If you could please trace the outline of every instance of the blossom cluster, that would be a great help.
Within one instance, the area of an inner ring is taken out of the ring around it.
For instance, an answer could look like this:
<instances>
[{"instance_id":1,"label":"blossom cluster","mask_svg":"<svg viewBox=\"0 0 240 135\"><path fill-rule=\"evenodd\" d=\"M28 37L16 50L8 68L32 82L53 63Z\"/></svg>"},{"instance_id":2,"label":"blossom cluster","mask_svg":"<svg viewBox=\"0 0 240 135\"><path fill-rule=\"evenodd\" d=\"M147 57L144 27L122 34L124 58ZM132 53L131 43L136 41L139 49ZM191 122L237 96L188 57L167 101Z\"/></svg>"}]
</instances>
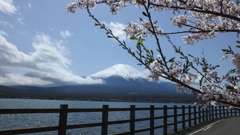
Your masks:
<instances>
[{"instance_id":1,"label":"blossom cluster","mask_svg":"<svg viewBox=\"0 0 240 135\"><path fill-rule=\"evenodd\" d=\"M162 32L162 28L161 30L160 26L157 25L151 24L152 23L148 20L139 20L139 22L143 23L141 24L140 24L132 22L128 23L128 26L122 31L125 31L127 37L128 36L135 36L136 34L140 34L144 37L148 37L148 35L152 35L154 34L150 31L155 31L156 33L160 33ZM153 27L151 26L153 25Z\"/></svg>"},{"instance_id":2,"label":"blossom cluster","mask_svg":"<svg viewBox=\"0 0 240 135\"><path fill-rule=\"evenodd\" d=\"M238 73L240 77L240 54L239 53L235 53L233 56L233 59L232 57L231 62L235 65L237 70L236 71L237 75Z\"/></svg>"},{"instance_id":3,"label":"blossom cluster","mask_svg":"<svg viewBox=\"0 0 240 135\"><path fill-rule=\"evenodd\" d=\"M87 7L92 8L96 7L96 1L94 0L76 0L78 1L68 4L67 9L69 12L74 13L77 11L75 10L79 8L80 9L86 9Z\"/></svg>"},{"instance_id":4,"label":"blossom cluster","mask_svg":"<svg viewBox=\"0 0 240 135\"><path fill-rule=\"evenodd\" d=\"M163 74L164 68L161 62L159 61L154 61L151 65L151 73L148 77L149 80L152 81L159 81L159 77Z\"/></svg>"},{"instance_id":5,"label":"blossom cluster","mask_svg":"<svg viewBox=\"0 0 240 135\"><path fill-rule=\"evenodd\" d=\"M182 28L183 25L187 25L189 22L189 18L185 15L181 15L174 17L172 20L172 24L178 26L180 28Z\"/></svg>"},{"instance_id":6,"label":"blossom cluster","mask_svg":"<svg viewBox=\"0 0 240 135\"><path fill-rule=\"evenodd\" d=\"M170 71L166 71L165 65L160 61L156 60L151 65L151 73L148 77L149 80L152 81L159 81L159 79L161 76L165 76L165 77L169 78L173 77L178 79L184 84L189 86L193 83L198 79L198 76L199 75L188 72L185 71L182 66L182 61L175 61L177 62L172 61L171 64L172 65L171 69L168 70ZM182 86L181 84L177 84L177 88L176 89L178 93L182 93ZM190 93L192 92L189 88L185 87L185 93Z\"/></svg>"}]
</instances>

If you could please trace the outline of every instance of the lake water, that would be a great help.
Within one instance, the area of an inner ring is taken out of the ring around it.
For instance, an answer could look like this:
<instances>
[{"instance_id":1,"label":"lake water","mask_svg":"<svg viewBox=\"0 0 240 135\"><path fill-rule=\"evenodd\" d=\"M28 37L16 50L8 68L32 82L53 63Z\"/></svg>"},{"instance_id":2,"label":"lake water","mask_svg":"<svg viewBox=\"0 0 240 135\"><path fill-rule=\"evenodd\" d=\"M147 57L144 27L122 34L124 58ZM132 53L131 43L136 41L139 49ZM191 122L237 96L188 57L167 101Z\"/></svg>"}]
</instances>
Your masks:
<instances>
[{"instance_id":1,"label":"lake water","mask_svg":"<svg viewBox=\"0 0 240 135\"><path fill-rule=\"evenodd\" d=\"M47 100L25 99L0 99L0 109L7 109L30 108L60 108L60 104L68 104L68 108L102 108L103 105L109 105L109 108L129 108L131 104L137 107L150 107L150 105L154 105L156 107L162 107L163 105L172 106L176 105L180 106L185 105L193 105L191 104L167 103L150 103L128 102L110 102L88 101L77 101L55 100ZM41 127L50 126L54 126L58 125L59 114L5 114L1 115L0 113L0 130L16 129L23 128ZM101 118L102 116L101 112L95 112L91 113L68 113L68 125L73 124L79 124L88 123L101 122ZM67 130L67 135L96 135L101 134L101 127L93 127L89 128L84 128L71 130ZM123 120L130 119L130 112L109 112L109 121L116 120ZM129 131L129 124L119 124L115 125L110 125L108 129L109 134L117 133L127 131ZM143 122L136 122L135 126L138 127L135 129L147 128L150 126L148 121ZM149 111L142 111L136 113L136 118L142 118L149 117ZM58 132L44 132L42 133L35 133L30 135L54 135ZM159 130L155 130L156 135L162 135L162 129L157 129ZM162 125L162 120L156 120L154 125ZM162 116L162 111L155 111L156 116ZM143 133L139 133L136 135L148 135L150 132L144 132ZM173 127L169 127L168 130L171 131L173 130ZM167 120L172 121L172 118ZM173 112L167 112L170 114Z\"/></svg>"}]
</instances>

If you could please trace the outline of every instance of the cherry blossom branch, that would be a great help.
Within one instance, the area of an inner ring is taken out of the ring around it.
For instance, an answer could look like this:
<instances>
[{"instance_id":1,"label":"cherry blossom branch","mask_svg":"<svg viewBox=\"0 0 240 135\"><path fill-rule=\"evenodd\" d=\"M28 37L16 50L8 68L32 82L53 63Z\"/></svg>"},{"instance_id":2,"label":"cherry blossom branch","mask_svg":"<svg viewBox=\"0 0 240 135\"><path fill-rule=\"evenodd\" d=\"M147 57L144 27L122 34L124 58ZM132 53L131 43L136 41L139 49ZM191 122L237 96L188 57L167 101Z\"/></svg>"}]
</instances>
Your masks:
<instances>
[{"instance_id":1,"label":"cherry blossom branch","mask_svg":"<svg viewBox=\"0 0 240 135\"><path fill-rule=\"evenodd\" d=\"M208 33L213 31L210 30L207 30L203 31L182 31L176 32L162 33L156 33L160 35L162 35L160 34L167 35L179 34L186 33ZM230 32L235 32L240 33L240 30L215 30L215 32L223 32L221 33Z\"/></svg>"},{"instance_id":2,"label":"cherry blossom branch","mask_svg":"<svg viewBox=\"0 0 240 135\"><path fill-rule=\"evenodd\" d=\"M193 8L187 8L187 10L201 13L214 15L216 16L220 16L228 18L236 21L240 21L240 18L232 15L226 14L225 15L222 11L222 9L221 10L220 12L212 11L205 9L202 8L195 5L194 4ZM167 6L169 5L165 6L167 5L158 4L151 2L151 5L158 7L168 8L172 9L171 8L173 9L186 10L186 7L174 6ZM178 0L181 2L185 4L186 6L186 4L187 3L182 0ZM221 5L221 9L222 7Z\"/></svg>"},{"instance_id":3,"label":"cherry blossom branch","mask_svg":"<svg viewBox=\"0 0 240 135\"><path fill-rule=\"evenodd\" d=\"M100 23L97 18L94 17L90 11L89 7L87 7L87 11L89 15L89 17L91 17L95 22L95 26L99 26L100 28L105 30L108 37L108 38L112 38L116 40L119 44L119 46L120 46L130 54L134 57L136 58L136 60L140 62L140 65L144 65L147 69L150 69L149 65L144 62L142 58L144 57L141 53L137 53L139 54L139 57L137 57L135 53L130 49L132 48L127 47L126 43L123 40L123 42L119 40L119 38L113 34L113 32L109 29L106 28L104 24ZM153 53L150 57L153 59ZM165 78L164 76L161 77ZM146 51L146 48L145 49Z\"/></svg>"},{"instance_id":4,"label":"cherry blossom branch","mask_svg":"<svg viewBox=\"0 0 240 135\"><path fill-rule=\"evenodd\" d=\"M143 0L141 4L144 6L146 12L145 16L148 17L149 20L151 24L152 30L153 31L151 31L154 36L155 37L158 48L158 50L164 62L164 66L166 67L167 71L167 72L163 72L166 76L167 74L168 71L169 73L169 68L165 58L165 56L162 51L159 40L154 28L155 28L153 24L149 10L149 6L146 5L146 2L145 4ZM172 76L167 76L169 77L165 77L169 80L177 83L187 88L191 89L191 90L196 92L204 94L201 91L183 83L179 80ZM159 76L161 75L157 73Z\"/></svg>"},{"instance_id":5,"label":"cherry blossom branch","mask_svg":"<svg viewBox=\"0 0 240 135\"><path fill-rule=\"evenodd\" d=\"M164 54L158 36L164 35L167 37L172 34L190 33L191 34L184 37L185 43L192 45L197 41L209 38L214 38L217 32L234 32L238 34L240 33L239 22L240 7L239 3L227 0L216 1L194 0L174 0L155 1L139 0L134 1L126 0L104 0L100 1L90 0L79 0L78 2L70 4L68 7L68 11L75 13L76 8L87 9L89 16L96 21L95 25L105 30L108 37L116 40L122 48L138 60L140 65L143 65L151 71L148 79L158 81L160 77L164 78L173 82L177 83L177 91L182 92L181 87L185 88L185 92L189 93L193 92L198 98L205 101L209 101L215 106L220 103L228 104L229 106L240 107L240 89L239 85L240 81L240 54L234 52L229 46L229 49L223 49L224 55L222 59L226 59L228 55L232 55L231 61L236 68L230 71L224 76L221 79L214 70L219 66L213 66L207 62L204 56L201 60L190 55L186 55L181 51L180 46L178 49L172 42L169 36L169 42L173 47L177 54L179 54L182 61L177 61L174 57L168 60ZM146 11L142 13L148 20L139 19L141 24L131 22L124 30L127 36L132 40L136 41L136 52L132 51L130 47L128 47L124 41L120 41L118 37L113 34L111 30L106 28L105 25L100 23L91 13L89 9L94 7L98 4L102 4L105 3L110 7L110 12L115 15L129 3L137 7L141 7ZM153 7L156 11L160 11L164 8L173 11L173 13L178 12L179 14L185 11L184 15L180 15L172 18L172 24L178 26L179 28L186 27L190 29L185 31L163 33L160 27L153 20L150 11ZM160 54L155 58L152 50L147 49L144 38L149 36L153 36L156 41L156 49ZM199 81L199 89L193 87L192 84L197 79L200 74L201 79ZM189 59L189 58L193 58L193 62ZM198 74L192 73L192 70ZM202 67L202 71L198 70Z\"/></svg>"},{"instance_id":6,"label":"cherry blossom branch","mask_svg":"<svg viewBox=\"0 0 240 135\"><path fill-rule=\"evenodd\" d=\"M152 18L150 13L149 10L149 5L147 6L145 2L144 4L144 0L142 0L142 3L140 3L144 6L146 13L146 18L147 16L151 25L152 30L149 31L153 34L156 41L157 47L158 45L158 50L163 60L165 66L168 72L169 70L169 68L168 68L165 56L162 51L162 50L159 39L157 35L157 33L153 24Z\"/></svg>"}]
</instances>

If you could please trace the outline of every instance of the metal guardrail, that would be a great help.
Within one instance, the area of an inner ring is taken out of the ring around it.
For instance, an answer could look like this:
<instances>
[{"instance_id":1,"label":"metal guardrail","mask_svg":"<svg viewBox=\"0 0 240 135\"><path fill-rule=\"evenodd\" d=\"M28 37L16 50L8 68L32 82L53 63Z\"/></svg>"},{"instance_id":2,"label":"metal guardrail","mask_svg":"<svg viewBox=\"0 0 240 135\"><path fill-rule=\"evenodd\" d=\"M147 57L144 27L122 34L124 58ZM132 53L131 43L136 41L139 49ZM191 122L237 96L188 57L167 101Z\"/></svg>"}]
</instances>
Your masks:
<instances>
[{"instance_id":1,"label":"metal guardrail","mask_svg":"<svg viewBox=\"0 0 240 135\"><path fill-rule=\"evenodd\" d=\"M21 134L42 132L53 131L58 131L58 135L66 135L66 131L69 129L83 128L90 127L95 127L100 126L102 135L108 135L108 125L118 124L129 123L129 131L120 133L116 133L113 135L123 135L128 134L133 135L136 133L148 131L150 135L154 135L154 131L157 129L162 128L163 132L162 134L166 135L168 131L168 126L173 126L174 133L182 129L186 129L186 127L191 127L195 125L216 119L221 118L236 116L240 116L240 110L234 109L229 110L225 110L223 106L216 107L210 106L206 108L195 107L191 106L184 106L179 107L175 105L174 107L169 107L165 105L162 107L155 107L152 105L148 108L136 108L135 105L131 105L130 108L111 108L107 105L103 105L103 108L98 108L82 109L84 108L74 109L68 108L68 105L61 105L59 109L0 109L0 115L9 114L27 114L32 113L30 114L41 113L59 113L59 124L55 126L41 127L21 129L7 130L0 131L0 135L4 135ZM84 112L86 113L91 112L102 112L102 118L101 122L82 124L67 125L68 113L77 113ZM114 111L128 111L130 115L130 119L125 120L109 121L108 116L109 118L109 113ZM135 123L141 121L149 121L149 127L141 129L136 129ZM149 111L149 116L144 118L136 118L136 114L140 111ZM162 120L162 125L155 125L155 121L160 119ZM155 110L162 111L162 116L156 116ZM174 113L168 114L168 113L170 109ZM181 120L179 122L178 119L180 116ZM169 119L173 120L169 123ZM181 124L181 127L178 125Z\"/></svg>"}]
</instances>

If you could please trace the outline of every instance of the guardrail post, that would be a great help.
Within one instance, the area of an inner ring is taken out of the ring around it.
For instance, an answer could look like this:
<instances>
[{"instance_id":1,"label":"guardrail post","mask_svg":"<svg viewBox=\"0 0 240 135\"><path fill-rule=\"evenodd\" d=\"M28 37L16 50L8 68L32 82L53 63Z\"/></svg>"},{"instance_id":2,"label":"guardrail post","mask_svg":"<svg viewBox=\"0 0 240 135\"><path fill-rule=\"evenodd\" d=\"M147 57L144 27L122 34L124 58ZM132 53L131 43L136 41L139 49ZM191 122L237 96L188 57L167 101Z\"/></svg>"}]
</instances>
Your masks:
<instances>
[{"instance_id":1,"label":"guardrail post","mask_svg":"<svg viewBox=\"0 0 240 135\"><path fill-rule=\"evenodd\" d=\"M182 109L182 129L185 129L185 106L183 104Z\"/></svg>"},{"instance_id":2,"label":"guardrail post","mask_svg":"<svg viewBox=\"0 0 240 135\"><path fill-rule=\"evenodd\" d=\"M222 107L223 106L219 106L219 117L222 118L222 114L221 116L222 112L221 109Z\"/></svg>"},{"instance_id":3,"label":"guardrail post","mask_svg":"<svg viewBox=\"0 0 240 135\"><path fill-rule=\"evenodd\" d=\"M234 108L235 114L235 116L237 116L237 112L236 108Z\"/></svg>"},{"instance_id":4,"label":"guardrail post","mask_svg":"<svg viewBox=\"0 0 240 135\"><path fill-rule=\"evenodd\" d=\"M188 108L188 120L189 118L188 124L190 128L191 126L191 105L189 105Z\"/></svg>"},{"instance_id":5,"label":"guardrail post","mask_svg":"<svg viewBox=\"0 0 240 135\"><path fill-rule=\"evenodd\" d=\"M212 114L212 120L216 119L214 117L214 108L215 107L211 106Z\"/></svg>"},{"instance_id":6,"label":"guardrail post","mask_svg":"<svg viewBox=\"0 0 240 135\"><path fill-rule=\"evenodd\" d=\"M102 134L100 135L107 135L108 131L108 112L109 106L107 105L103 105L102 120L102 129L101 130Z\"/></svg>"},{"instance_id":7,"label":"guardrail post","mask_svg":"<svg viewBox=\"0 0 240 135\"><path fill-rule=\"evenodd\" d=\"M198 118L200 124L201 122L201 107L198 107L198 114L199 120Z\"/></svg>"},{"instance_id":8,"label":"guardrail post","mask_svg":"<svg viewBox=\"0 0 240 135\"><path fill-rule=\"evenodd\" d=\"M131 105L130 116L130 131L131 133L129 134L134 135L135 134L134 130L135 132L135 105Z\"/></svg>"},{"instance_id":9,"label":"guardrail post","mask_svg":"<svg viewBox=\"0 0 240 135\"><path fill-rule=\"evenodd\" d=\"M194 106L194 125L197 125L197 119L196 112L197 114L196 110L196 106Z\"/></svg>"},{"instance_id":10,"label":"guardrail post","mask_svg":"<svg viewBox=\"0 0 240 135\"><path fill-rule=\"evenodd\" d=\"M150 108L150 135L154 135L154 105L151 105Z\"/></svg>"},{"instance_id":11,"label":"guardrail post","mask_svg":"<svg viewBox=\"0 0 240 135\"><path fill-rule=\"evenodd\" d=\"M225 107L223 105L223 117L225 118L226 117L225 112Z\"/></svg>"},{"instance_id":12,"label":"guardrail post","mask_svg":"<svg viewBox=\"0 0 240 135\"><path fill-rule=\"evenodd\" d=\"M206 117L204 118L206 118L206 122L209 121L209 111L207 106L206 108L206 112L205 113Z\"/></svg>"},{"instance_id":13,"label":"guardrail post","mask_svg":"<svg viewBox=\"0 0 240 135\"><path fill-rule=\"evenodd\" d=\"M164 126L163 129L163 134L166 135L167 135L167 105L164 105L163 116L164 116L163 121Z\"/></svg>"},{"instance_id":14,"label":"guardrail post","mask_svg":"<svg viewBox=\"0 0 240 135\"><path fill-rule=\"evenodd\" d=\"M212 120L212 116L211 107L209 105L208 108L209 120Z\"/></svg>"},{"instance_id":15,"label":"guardrail post","mask_svg":"<svg viewBox=\"0 0 240 135\"><path fill-rule=\"evenodd\" d=\"M234 109L230 109L231 117L233 116L233 111L232 110Z\"/></svg>"},{"instance_id":16,"label":"guardrail post","mask_svg":"<svg viewBox=\"0 0 240 135\"><path fill-rule=\"evenodd\" d=\"M227 117L229 117L229 110L226 110L227 114Z\"/></svg>"},{"instance_id":17,"label":"guardrail post","mask_svg":"<svg viewBox=\"0 0 240 135\"><path fill-rule=\"evenodd\" d=\"M60 111L59 122L59 126L58 135L66 135L66 131L67 121L67 115L68 105L64 104L60 106Z\"/></svg>"},{"instance_id":18,"label":"guardrail post","mask_svg":"<svg viewBox=\"0 0 240 135\"><path fill-rule=\"evenodd\" d=\"M234 110L234 116L237 116L236 109L235 107Z\"/></svg>"},{"instance_id":19,"label":"guardrail post","mask_svg":"<svg viewBox=\"0 0 240 135\"><path fill-rule=\"evenodd\" d=\"M174 105L174 132L177 132L177 124L178 126L177 121L177 107L178 106Z\"/></svg>"},{"instance_id":20,"label":"guardrail post","mask_svg":"<svg viewBox=\"0 0 240 135\"><path fill-rule=\"evenodd\" d=\"M216 106L215 108L215 117L217 120L218 116L218 110Z\"/></svg>"},{"instance_id":21,"label":"guardrail post","mask_svg":"<svg viewBox=\"0 0 240 135\"><path fill-rule=\"evenodd\" d=\"M202 108L202 118L203 124L205 121L205 110L206 109Z\"/></svg>"}]
</instances>

